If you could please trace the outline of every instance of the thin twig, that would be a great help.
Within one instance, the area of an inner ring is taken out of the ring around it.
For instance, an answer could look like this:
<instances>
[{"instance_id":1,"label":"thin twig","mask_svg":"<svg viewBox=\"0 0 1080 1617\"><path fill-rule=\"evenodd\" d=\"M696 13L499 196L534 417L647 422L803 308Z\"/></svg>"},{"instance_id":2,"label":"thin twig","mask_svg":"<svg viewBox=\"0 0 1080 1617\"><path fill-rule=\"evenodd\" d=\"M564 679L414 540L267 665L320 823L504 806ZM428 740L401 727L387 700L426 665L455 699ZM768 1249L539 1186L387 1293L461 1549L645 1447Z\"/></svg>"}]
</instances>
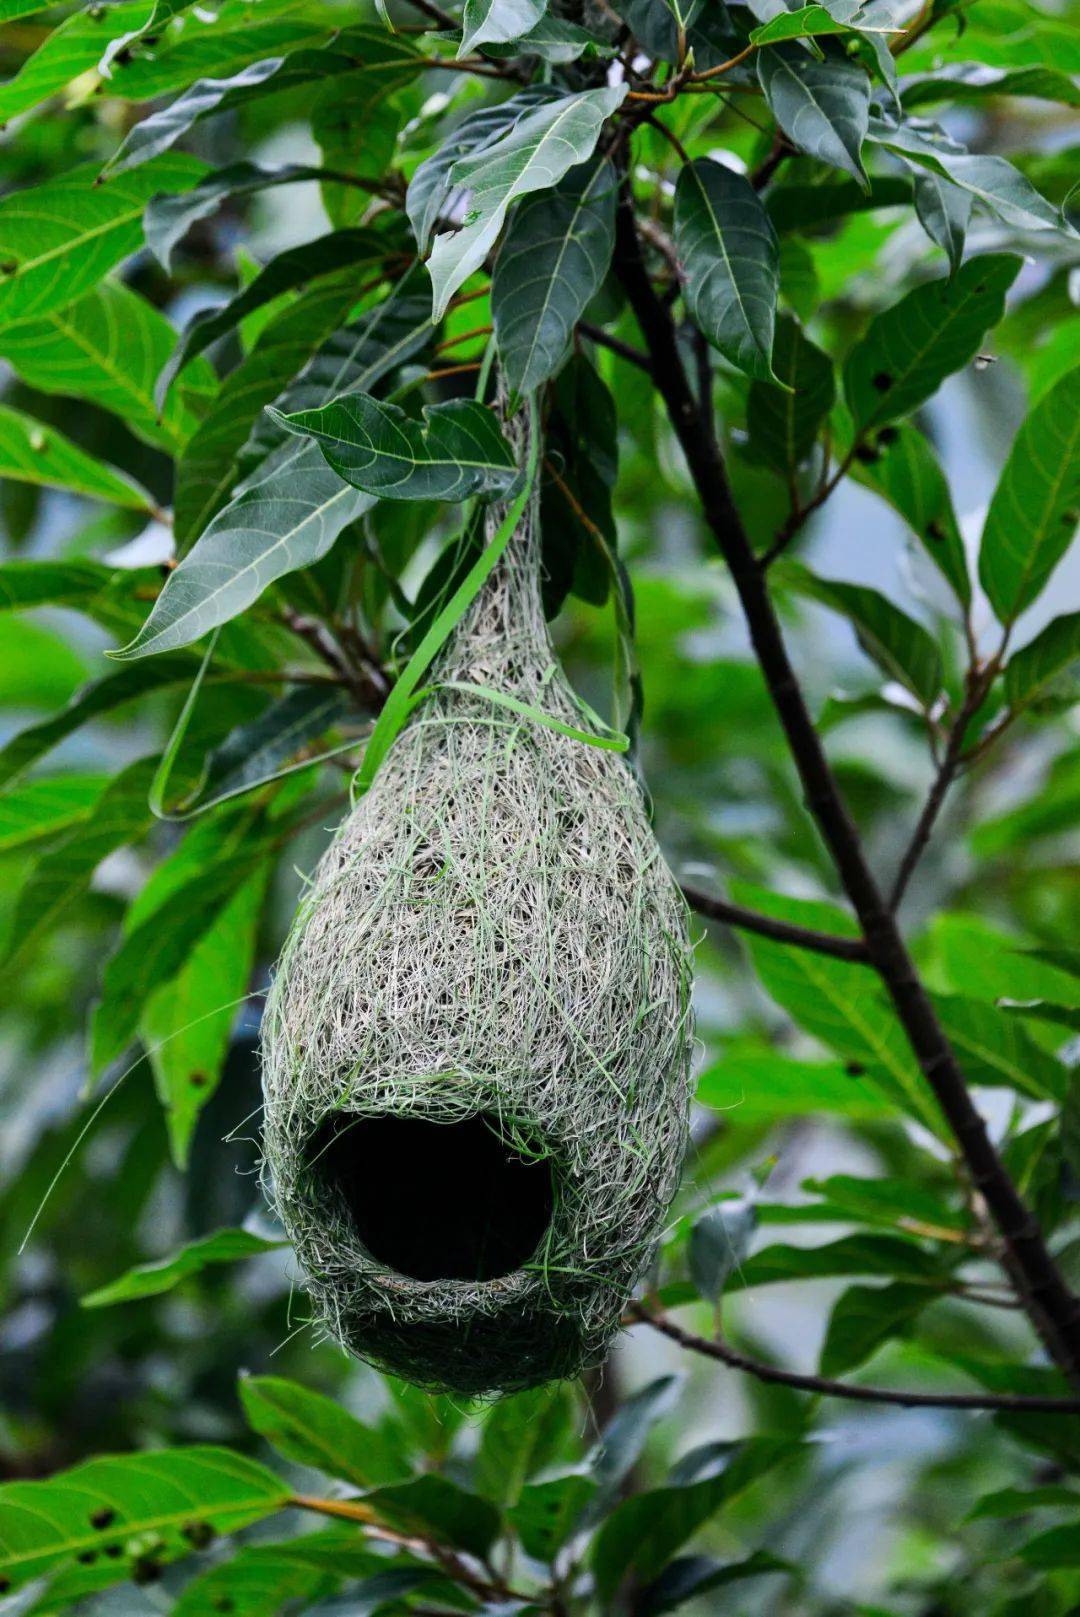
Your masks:
<instances>
[{"instance_id":1,"label":"thin twig","mask_svg":"<svg viewBox=\"0 0 1080 1617\"><path fill-rule=\"evenodd\" d=\"M605 331L600 327L586 321L578 321L578 330L585 336L651 375L651 363L646 355L638 349Z\"/></svg>"},{"instance_id":2,"label":"thin twig","mask_svg":"<svg viewBox=\"0 0 1080 1617\"><path fill-rule=\"evenodd\" d=\"M715 435L706 431L680 356L671 314L653 289L642 255L629 188L625 181L618 212L615 265L651 356L655 381L687 461L707 523L724 558L738 594L758 663L802 783L806 805L816 822L862 930L870 959L887 991L920 1068L954 1136L972 1182L985 1199L1001 1235L1028 1314L1054 1360L1080 1388L1080 1299L1072 1292L1049 1249L1038 1222L1016 1188L971 1097L964 1076L870 864L815 727L789 654L761 567L735 504Z\"/></svg>"},{"instance_id":3,"label":"thin twig","mask_svg":"<svg viewBox=\"0 0 1080 1617\"><path fill-rule=\"evenodd\" d=\"M890 908L895 911L899 907L910 880L928 844L935 824L949 790L964 761L964 746L970 722L982 703L997 672L997 662L993 660L984 667L969 670L965 698L949 731L945 748L923 808L901 861L889 897Z\"/></svg>"},{"instance_id":4,"label":"thin twig","mask_svg":"<svg viewBox=\"0 0 1080 1617\"><path fill-rule=\"evenodd\" d=\"M709 1357L764 1382L781 1385L812 1394L881 1405L1006 1412L1080 1414L1080 1398L1031 1396L983 1393L975 1394L924 1393L850 1384L829 1378L785 1370L756 1359L733 1347L721 1337L710 1339L685 1330L665 1315L653 1313L641 1304L633 1302L628 1309L629 1322L646 1324L687 1350Z\"/></svg>"},{"instance_id":5,"label":"thin twig","mask_svg":"<svg viewBox=\"0 0 1080 1617\"><path fill-rule=\"evenodd\" d=\"M737 929L748 931L813 952L850 962L869 964L869 955L863 939L842 937L788 923L734 903L708 895L693 887L683 885L682 891L689 905L698 913Z\"/></svg>"}]
</instances>

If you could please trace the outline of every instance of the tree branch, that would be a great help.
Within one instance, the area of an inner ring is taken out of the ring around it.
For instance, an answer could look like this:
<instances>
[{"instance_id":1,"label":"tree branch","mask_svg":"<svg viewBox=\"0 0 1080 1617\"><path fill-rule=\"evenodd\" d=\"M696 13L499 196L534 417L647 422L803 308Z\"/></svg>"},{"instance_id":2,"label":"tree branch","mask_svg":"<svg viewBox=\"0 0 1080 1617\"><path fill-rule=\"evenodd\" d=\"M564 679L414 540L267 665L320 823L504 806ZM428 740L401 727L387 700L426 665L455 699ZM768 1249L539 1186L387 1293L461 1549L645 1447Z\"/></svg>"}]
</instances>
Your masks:
<instances>
[{"instance_id":1,"label":"tree branch","mask_svg":"<svg viewBox=\"0 0 1080 1617\"><path fill-rule=\"evenodd\" d=\"M813 930L779 920L742 906L704 893L694 887L683 885L682 891L691 908L708 918L738 929L748 931L814 952L850 962L869 964L869 955L864 941Z\"/></svg>"},{"instance_id":2,"label":"tree branch","mask_svg":"<svg viewBox=\"0 0 1080 1617\"><path fill-rule=\"evenodd\" d=\"M579 321L577 329L592 341L607 348L619 356L651 375L652 368L648 357L633 346L610 334L598 326L586 321Z\"/></svg>"},{"instance_id":3,"label":"tree branch","mask_svg":"<svg viewBox=\"0 0 1080 1617\"><path fill-rule=\"evenodd\" d=\"M899 907L910 880L927 846L935 824L948 792L963 761L963 750L969 723L980 705L996 670L996 665L992 671L969 675L968 686L964 701L950 730L945 750L923 808L897 871L889 899L890 908L895 911Z\"/></svg>"},{"instance_id":4,"label":"tree branch","mask_svg":"<svg viewBox=\"0 0 1080 1617\"><path fill-rule=\"evenodd\" d=\"M824 1377L784 1370L753 1358L730 1345L721 1337L709 1339L687 1331L664 1315L655 1314L638 1302L628 1308L629 1321L646 1324L687 1350L709 1357L764 1382L781 1385L812 1394L881 1405L984 1411L1075 1414L1080 1413L1080 1398L988 1394L941 1394L903 1391L851 1384Z\"/></svg>"},{"instance_id":5,"label":"tree branch","mask_svg":"<svg viewBox=\"0 0 1080 1617\"><path fill-rule=\"evenodd\" d=\"M969 1094L965 1080L890 910L870 869L858 833L831 770L793 668L765 580L736 507L712 426L704 423L683 368L670 313L656 295L643 262L629 189L625 181L618 213L615 265L644 337L658 387L689 466L706 521L727 564L740 599L753 647L803 786L806 805L816 821L862 929L869 956L889 994L922 1073L934 1093L955 1138L974 1186L984 1198L1005 1244L1010 1270L1019 1284L1021 1300L1054 1360L1080 1388L1080 1300L1071 1292L1047 1246L1038 1223L1016 1190Z\"/></svg>"}]
</instances>

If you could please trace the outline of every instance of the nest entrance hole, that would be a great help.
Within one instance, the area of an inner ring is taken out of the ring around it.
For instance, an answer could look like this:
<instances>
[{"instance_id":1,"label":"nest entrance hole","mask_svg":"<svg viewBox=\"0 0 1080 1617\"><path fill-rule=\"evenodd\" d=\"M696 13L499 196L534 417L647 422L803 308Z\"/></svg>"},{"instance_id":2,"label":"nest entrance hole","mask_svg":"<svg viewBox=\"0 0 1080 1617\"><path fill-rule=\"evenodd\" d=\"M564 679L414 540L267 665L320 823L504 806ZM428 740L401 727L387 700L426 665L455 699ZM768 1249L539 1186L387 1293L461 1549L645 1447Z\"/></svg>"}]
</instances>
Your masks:
<instances>
[{"instance_id":1,"label":"nest entrance hole","mask_svg":"<svg viewBox=\"0 0 1080 1617\"><path fill-rule=\"evenodd\" d=\"M336 1115L323 1121L308 1149L309 1171L327 1188L352 1222L359 1240L377 1263L416 1280L493 1280L519 1270L535 1255L552 1218L554 1198L550 1160L522 1156L503 1136L495 1118L485 1113L447 1124L414 1117Z\"/></svg>"}]
</instances>

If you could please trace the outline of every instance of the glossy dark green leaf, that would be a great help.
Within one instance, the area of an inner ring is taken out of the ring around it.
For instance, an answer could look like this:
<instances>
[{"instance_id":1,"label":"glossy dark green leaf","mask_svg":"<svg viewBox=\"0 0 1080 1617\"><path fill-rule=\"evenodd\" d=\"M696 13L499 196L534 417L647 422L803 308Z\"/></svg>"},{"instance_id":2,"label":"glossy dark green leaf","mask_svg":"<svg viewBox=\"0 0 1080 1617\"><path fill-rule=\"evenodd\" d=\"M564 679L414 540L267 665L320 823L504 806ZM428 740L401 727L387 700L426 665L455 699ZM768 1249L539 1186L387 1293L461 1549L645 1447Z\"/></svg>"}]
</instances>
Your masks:
<instances>
[{"instance_id":1,"label":"glossy dark green leaf","mask_svg":"<svg viewBox=\"0 0 1080 1617\"><path fill-rule=\"evenodd\" d=\"M110 180L166 151L201 119L241 107L261 98L323 78L350 76L360 97L372 86L384 89L388 82L404 83L420 70L421 58L407 39L372 28L345 28L328 47L317 49L300 48L254 61L227 77L199 79L168 105L137 122L106 168ZM142 95L145 87L129 85L127 92Z\"/></svg>"},{"instance_id":2,"label":"glossy dark green leaf","mask_svg":"<svg viewBox=\"0 0 1080 1617\"><path fill-rule=\"evenodd\" d=\"M614 577L622 588L616 551L617 536L612 504L618 469L618 428L615 398L585 355L574 354L559 374L550 398L541 481L541 515L544 603L547 614L553 617L570 591L597 606L607 601Z\"/></svg>"},{"instance_id":3,"label":"glossy dark green leaf","mask_svg":"<svg viewBox=\"0 0 1080 1617\"><path fill-rule=\"evenodd\" d=\"M1005 295L1022 266L1015 255L993 254L970 259L952 279L940 279L918 286L873 320L848 357L844 375L845 393L859 435L911 412L933 394L945 378L969 363L978 351L987 330L1002 317Z\"/></svg>"},{"instance_id":4,"label":"glossy dark green leaf","mask_svg":"<svg viewBox=\"0 0 1080 1617\"><path fill-rule=\"evenodd\" d=\"M853 1285L841 1295L831 1312L820 1358L820 1374L830 1377L842 1376L859 1367L891 1339L906 1334L922 1312L935 1297L935 1290L924 1285L897 1282L883 1286Z\"/></svg>"},{"instance_id":5,"label":"glossy dark green leaf","mask_svg":"<svg viewBox=\"0 0 1080 1617\"><path fill-rule=\"evenodd\" d=\"M806 338L797 320L782 314L777 322L772 364L782 388L765 381L753 381L747 397L747 426L752 450L774 468L789 475L808 457L836 398L833 368L828 356Z\"/></svg>"},{"instance_id":6,"label":"glossy dark green leaf","mask_svg":"<svg viewBox=\"0 0 1080 1617\"><path fill-rule=\"evenodd\" d=\"M642 1617L659 1617L663 1613L675 1610L689 1600L697 1600L716 1590L759 1577L781 1574L791 1575L797 1570L791 1562L783 1560L766 1550L759 1550L740 1561L721 1563L709 1556L691 1556L678 1558L670 1563L656 1580L641 1592L638 1605Z\"/></svg>"},{"instance_id":7,"label":"glossy dark green leaf","mask_svg":"<svg viewBox=\"0 0 1080 1617\"><path fill-rule=\"evenodd\" d=\"M915 208L921 224L932 241L946 253L952 273L956 273L962 261L973 203L972 195L933 170L915 170L913 176Z\"/></svg>"},{"instance_id":8,"label":"glossy dark green leaf","mask_svg":"<svg viewBox=\"0 0 1080 1617\"><path fill-rule=\"evenodd\" d=\"M393 1435L358 1420L339 1404L284 1377L264 1376L242 1376L239 1385L240 1400L247 1423L287 1459L315 1468L365 1489L399 1481L408 1473L408 1463Z\"/></svg>"},{"instance_id":9,"label":"glossy dark green leaf","mask_svg":"<svg viewBox=\"0 0 1080 1617\"><path fill-rule=\"evenodd\" d=\"M780 1243L765 1247L741 1263L732 1275L727 1287L731 1293L763 1285L787 1283L791 1281L861 1275L879 1276L888 1275L916 1283L941 1284L944 1268L943 1262L907 1238L890 1234L857 1233L819 1246L796 1246Z\"/></svg>"},{"instance_id":10,"label":"glossy dark green leaf","mask_svg":"<svg viewBox=\"0 0 1080 1617\"><path fill-rule=\"evenodd\" d=\"M910 181L895 175L875 175L870 177L868 190L860 183L837 172L822 171L818 168L814 174L807 173L802 179L785 180L783 168L765 195L765 207L778 232L820 229L836 219L882 208L911 205L912 190ZM807 159L798 159L809 169L817 168Z\"/></svg>"},{"instance_id":11,"label":"glossy dark green leaf","mask_svg":"<svg viewBox=\"0 0 1080 1617\"><path fill-rule=\"evenodd\" d=\"M800 564L789 562L777 570L777 577L788 587L846 616L852 624L861 646L889 677L904 685L927 709L934 704L941 693L943 674L940 652L930 633L879 592L868 587L818 577Z\"/></svg>"},{"instance_id":12,"label":"glossy dark green leaf","mask_svg":"<svg viewBox=\"0 0 1080 1617\"><path fill-rule=\"evenodd\" d=\"M757 52L758 75L770 109L781 129L799 150L847 173L864 186L867 182L861 154L869 119L869 79L857 65L841 59L813 60L796 44L766 46Z\"/></svg>"},{"instance_id":13,"label":"glossy dark green leaf","mask_svg":"<svg viewBox=\"0 0 1080 1617\"><path fill-rule=\"evenodd\" d=\"M1020 427L991 501L980 545L979 578L1000 621L1009 624L1038 597L1080 525L1080 367L1067 374L1043 396Z\"/></svg>"},{"instance_id":14,"label":"glossy dark green leaf","mask_svg":"<svg viewBox=\"0 0 1080 1617\"><path fill-rule=\"evenodd\" d=\"M947 480L932 445L917 427L906 421L883 428L862 451L857 452L849 474L882 496L903 518L965 607L971 602L971 587L964 544Z\"/></svg>"},{"instance_id":15,"label":"glossy dark green leaf","mask_svg":"<svg viewBox=\"0 0 1080 1617\"><path fill-rule=\"evenodd\" d=\"M500 432L496 416L485 406L467 399L424 407L423 422L415 421L397 406L355 391L321 408L287 414L271 408L271 417L289 433L313 438L338 476L371 497L407 500L430 499L460 501L476 494L490 496L505 493L518 475L511 448Z\"/></svg>"},{"instance_id":16,"label":"glossy dark green leaf","mask_svg":"<svg viewBox=\"0 0 1080 1617\"><path fill-rule=\"evenodd\" d=\"M1049 683L1080 660L1080 613L1072 613L1055 618L1027 643L1010 657L1005 670L1005 695L1011 707L1018 708L1027 704Z\"/></svg>"},{"instance_id":17,"label":"glossy dark green leaf","mask_svg":"<svg viewBox=\"0 0 1080 1617\"><path fill-rule=\"evenodd\" d=\"M732 1201L721 1202L710 1208L696 1220L691 1230L688 1248L688 1261L690 1276L699 1294L708 1301L716 1304L727 1284L730 1276L744 1264L757 1223L756 1209L751 1198L740 1198Z\"/></svg>"},{"instance_id":18,"label":"glossy dark green leaf","mask_svg":"<svg viewBox=\"0 0 1080 1617\"><path fill-rule=\"evenodd\" d=\"M492 313L500 358L511 386L522 393L535 388L555 373L566 354L576 324L607 273L613 251L617 177L608 158L574 168L554 190L526 198L515 210L499 253L492 283Z\"/></svg>"},{"instance_id":19,"label":"glossy dark green leaf","mask_svg":"<svg viewBox=\"0 0 1080 1617\"><path fill-rule=\"evenodd\" d=\"M288 164L270 170L251 162L241 161L213 171L189 191L176 196L164 195L152 197L144 216L145 243L167 272L171 271L173 253L177 245L194 224L214 213L227 198L246 196L280 186L323 178L324 170L304 164Z\"/></svg>"},{"instance_id":20,"label":"glossy dark green leaf","mask_svg":"<svg viewBox=\"0 0 1080 1617\"><path fill-rule=\"evenodd\" d=\"M519 39L542 21L548 0L466 0L462 21L462 38L458 56L466 56L479 45L490 43L502 43Z\"/></svg>"},{"instance_id":21,"label":"glossy dark green leaf","mask_svg":"<svg viewBox=\"0 0 1080 1617\"><path fill-rule=\"evenodd\" d=\"M384 262L391 250L386 238L369 229L349 229L334 232L279 254L243 289L222 306L198 313L188 326L158 380L157 397L162 398L176 374L214 342L236 328L248 316L282 294L319 277L348 268L354 272Z\"/></svg>"},{"instance_id":22,"label":"glossy dark green leaf","mask_svg":"<svg viewBox=\"0 0 1080 1617\"><path fill-rule=\"evenodd\" d=\"M597 1495L589 1509L589 1520L596 1520L616 1498L621 1484L635 1464L653 1427L673 1409L680 1393L681 1379L673 1375L665 1375L651 1381L625 1400L605 1428L600 1440L590 1456L590 1468L597 1485Z\"/></svg>"},{"instance_id":23,"label":"glossy dark green leaf","mask_svg":"<svg viewBox=\"0 0 1080 1617\"><path fill-rule=\"evenodd\" d=\"M532 192L548 190L559 182L571 168L588 160L595 148L604 122L622 103L628 87L621 85L581 91L529 110L505 134L476 152L458 157L449 173L450 185L468 191L469 207L459 228L436 234L428 260L434 295L434 318L440 319L454 293L483 262L499 236L508 210L514 201Z\"/></svg>"},{"instance_id":24,"label":"glossy dark green leaf","mask_svg":"<svg viewBox=\"0 0 1080 1617\"><path fill-rule=\"evenodd\" d=\"M686 275L685 294L690 314L701 333L738 369L752 377L775 381L772 365L773 337L779 281L779 250L773 227L755 190L743 176L708 158L683 166L676 189L675 218L675 246Z\"/></svg>"},{"instance_id":25,"label":"glossy dark green leaf","mask_svg":"<svg viewBox=\"0 0 1080 1617\"><path fill-rule=\"evenodd\" d=\"M526 1554L545 1562L552 1562L577 1527L586 1509L594 1499L597 1485L593 1478L580 1472L525 1485L508 1514L508 1520L520 1539Z\"/></svg>"},{"instance_id":26,"label":"glossy dark green leaf","mask_svg":"<svg viewBox=\"0 0 1080 1617\"><path fill-rule=\"evenodd\" d=\"M932 126L920 127L910 123L894 124L875 118L870 121L868 138L887 149L946 178L1016 228L1031 231L1052 231L1067 235L1075 235L1059 213L1012 164L1001 156L969 153Z\"/></svg>"},{"instance_id":27,"label":"glossy dark green leaf","mask_svg":"<svg viewBox=\"0 0 1080 1617\"><path fill-rule=\"evenodd\" d=\"M797 1446L788 1440L762 1437L741 1444L707 1445L717 1454L700 1479L645 1491L619 1504L596 1535L592 1552L592 1563L601 1599L609 1601L624 1578L631 1576L644 1583L654 1579L684 1542L730 1500L793 1454Z\"/></svg>"},{"instance_id":28,"label":"glossy dark green leaf","mask_svg":"<svg viewBox=\"0 0 1080 1617\"><path fill-rule=\"evenodd\" d=\"M380 1487L366 1496L367 1501L385 1521L405 1532L419 1531L480 1558L486 1557L498 1533L500 1524L499 1512L490 1502L460 1487L443 1476L429 1473L405 1482Z\"/></svg>"},{"instance_id":29,"label":"glossy dark green leaf","mask_svg":"<svg viewBox=\"0 0 1080 1617\"><path fill-rule=\"evenodd\" d=\"M474 1469L474 1483L478 1491L505 1509L517 1501L526 1482L556 1459L568 1433L573 1415L572 1405L564 1386L554 1385L512 1395L501 1400L493 1407L484 1423Z\"/></svg>"}]
</instances>

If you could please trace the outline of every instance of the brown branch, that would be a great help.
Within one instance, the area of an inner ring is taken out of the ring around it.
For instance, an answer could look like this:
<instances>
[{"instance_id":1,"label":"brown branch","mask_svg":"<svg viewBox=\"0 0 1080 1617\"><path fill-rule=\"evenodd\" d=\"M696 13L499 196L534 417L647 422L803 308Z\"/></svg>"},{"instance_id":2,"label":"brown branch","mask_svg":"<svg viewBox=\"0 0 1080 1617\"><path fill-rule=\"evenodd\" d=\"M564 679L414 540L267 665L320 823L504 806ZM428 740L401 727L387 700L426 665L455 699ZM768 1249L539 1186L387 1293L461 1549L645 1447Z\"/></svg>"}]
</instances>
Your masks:
<instances>
[{"instance_id":1,"label":"brown branch","mask_svg":"<svg viewBox=\"0 0 1080 1617\"><path fill-rule=\"evenodd\" d=\"M861 939L847 938L798 926L770 917L748 908L706 894L695 888L684 885L682 891L689 905L700 914L735 928L748 931L814 952L850 962L869 964L869 956L865 942Z\"/></svg>"},{"instance_id":2,"label":"brown branch","mask_svg":"<svg viewBox=\"0 0 1080 1617\"><path fill-rule=\"evenodd\" d=\"M764 1382L781 1385L811 1394L880 1405L1006 1412L1080 1414L1080 1398L1028 1396L1021 1395L925 1393L851 1384L824 1377L785 1370L756 1359L733 1347L721 1337L709 1339L687 1331L664 1315L654 1314L641 1304L633 1302L628 1310L629 1322L646 1324L687 1350L709 1357Z\"/></svg>"},{"instance_id":3,"label":"brown branch","mask_svg":"<svg viewBox=\"0 0 1080 1617\"><path fill-rule=\"evenodd\" d=\"M763 573L737 510L711 422L706 426L682 366L670 313L653 290L642 256L629 189L625 182L617 219L616 268L646 342L658 388L687 461L707 523L726 562L738 594L753 647L803 787L805 801L828 848L844 890L859 921L871 961L889 995L924 1078L930 1086L956 1140L973 1185L985 1199L1004 1242L1011 1272L1019 1284L1023 1304L1055 1362L1080 1386L1080 1300L1071 1291L1048 1248L1040 1226L1015 1187L972 1100L960 1068L887 903L870 868L858 832L832 772L791 661Z\"/></svg>"},{"instance_id":4,"label":"brown branch","mask_svg":"<svg viewBox=\"0 0 1080 1617\"><path fill-rule=\"evenodd\" d=\"M577 329L592 341L607 348L620 357L651 375L652 367L647 356L631 345L608 333L598 326L586 321L579 321Z\"/></svg>"},{"instance_id":5,"label":"brown branch","mask_svg":"<svg viewBox=\"0 0 1080 1617\"><path fill-rule=\"evenodd\" d=\"M901 861L889 897L890 908L895 911L899 907L910 880L928 844L935 824L949 790L963 761L963 749L969 722L982 702L993 674L988 677L984 674L970 676L964 701L949 732L946 746L926 800Z\"/></svg>"}]
</instances>

